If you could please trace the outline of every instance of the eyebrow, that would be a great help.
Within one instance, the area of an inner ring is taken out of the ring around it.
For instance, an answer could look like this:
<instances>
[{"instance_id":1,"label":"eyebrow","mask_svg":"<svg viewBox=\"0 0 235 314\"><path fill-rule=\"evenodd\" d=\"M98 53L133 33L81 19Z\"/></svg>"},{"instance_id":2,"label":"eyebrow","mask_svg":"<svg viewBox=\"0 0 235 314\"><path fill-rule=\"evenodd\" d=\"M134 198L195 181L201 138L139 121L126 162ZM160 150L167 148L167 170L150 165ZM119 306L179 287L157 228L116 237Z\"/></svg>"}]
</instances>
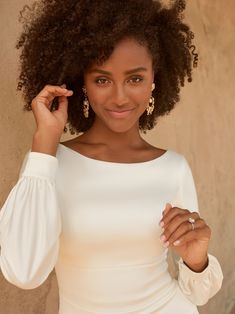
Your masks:
<instances>
[{"instance_id":1,"label":"eyebrow","mask_svg":"<svg viewBox=\"0 0 235 314\"><path fill-rule=\"evenodd\" d=\"M141 67L137 67L139 68L135 68L124 72L124 74L130 74L142 71L147 71L147 68ZM99 73L107 75L112 75L112 73L107 71L106 71L96 68L93 69L88 72L93 73Z\"/></svg>"}]
</instances>

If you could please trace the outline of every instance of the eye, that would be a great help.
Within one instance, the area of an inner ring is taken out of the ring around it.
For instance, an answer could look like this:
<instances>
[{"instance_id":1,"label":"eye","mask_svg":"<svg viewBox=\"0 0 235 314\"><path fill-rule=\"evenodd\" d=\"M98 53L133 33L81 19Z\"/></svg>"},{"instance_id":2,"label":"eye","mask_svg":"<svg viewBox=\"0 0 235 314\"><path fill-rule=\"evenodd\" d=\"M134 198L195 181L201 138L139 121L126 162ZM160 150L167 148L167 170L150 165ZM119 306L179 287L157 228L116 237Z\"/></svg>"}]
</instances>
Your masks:
<instances>
[{"instance_id":1,"label":"eye","mask_svg":"<svg viewBox=\"0 0 235 314\"><path fill-rule=\"evenodd\" d=\"M129 80L132 81L135 85L135 83L139 83L143 81L143 78L141 77L133 77Z\"/></svg>"},{"instance_id":2,"label":"eye","mask_svg":"<svg viewBox=\"0 0 235 314\"><path fill-rule=\"evenodd\" d=\"M108 80L104 78L99 78L94 81L99 85L104 85L106 81L107 83Z\"/></svg>"}]
</instances>

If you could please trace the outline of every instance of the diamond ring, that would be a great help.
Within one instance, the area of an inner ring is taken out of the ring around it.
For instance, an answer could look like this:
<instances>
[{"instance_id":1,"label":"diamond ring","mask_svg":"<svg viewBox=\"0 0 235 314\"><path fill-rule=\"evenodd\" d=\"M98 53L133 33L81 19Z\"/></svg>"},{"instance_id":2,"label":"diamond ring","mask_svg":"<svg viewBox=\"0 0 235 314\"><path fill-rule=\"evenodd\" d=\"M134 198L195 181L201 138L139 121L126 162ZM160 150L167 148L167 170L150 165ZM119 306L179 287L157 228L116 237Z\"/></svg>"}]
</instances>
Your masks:
<instances>
[{"instance_id":1,"label":"diamond ring","mask_svg":"<svg viewBox=\"0 0 235 314\"><path fill-rule=\"evenodd\" d=\"M195 219L194 219L190 217L189 216L188 221L191 225L193 231L195 228Z\"/></svg>"}]
</instances>

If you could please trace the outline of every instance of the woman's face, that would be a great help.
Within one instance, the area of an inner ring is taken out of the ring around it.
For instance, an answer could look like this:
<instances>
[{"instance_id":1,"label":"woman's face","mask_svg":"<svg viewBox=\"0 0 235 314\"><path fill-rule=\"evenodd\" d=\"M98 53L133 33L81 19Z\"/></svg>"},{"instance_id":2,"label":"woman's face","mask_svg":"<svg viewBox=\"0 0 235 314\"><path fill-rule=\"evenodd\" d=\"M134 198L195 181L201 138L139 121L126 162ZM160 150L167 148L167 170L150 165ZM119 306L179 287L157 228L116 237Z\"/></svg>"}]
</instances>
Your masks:
<instances>
[{"instance_id":1,"label":"woman's face","mask_svg":"<svg viewBox=\"0 0 235 314\"><path fill-rule=\"evenodd\" d=\"M152 84L154 80L154 74L152 66L152 58L146 48L133 39L124 39L118 43L109 59L102 64L102 66L93 65L88 69L84 75L84 80L90 105L95 112L96 116L94 124L102 125L115 132L123 132L127 131L133 127L139 129L139 119L148 106L152 91Z\"/></svg>"}]
</instances>

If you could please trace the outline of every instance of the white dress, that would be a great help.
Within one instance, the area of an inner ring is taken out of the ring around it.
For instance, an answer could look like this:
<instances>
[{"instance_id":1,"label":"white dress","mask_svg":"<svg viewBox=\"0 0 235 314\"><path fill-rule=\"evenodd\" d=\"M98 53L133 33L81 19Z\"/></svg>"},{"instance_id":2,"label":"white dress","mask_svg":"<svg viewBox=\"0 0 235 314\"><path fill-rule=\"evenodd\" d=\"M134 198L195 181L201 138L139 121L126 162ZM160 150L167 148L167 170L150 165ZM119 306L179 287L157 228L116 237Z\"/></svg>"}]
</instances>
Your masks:
<instances>
[{"instance_id":1,"label":"white dress","mask_svg":"<svg viewBox=\"0 0 235 314\"><path fill-rule=\"evenodd\" d=\"M11 283L23 289L33 289L42 284L55 266L59 289L59 314L198 314L197 305L205 304L221 287L223 276L219 261L209 253L209 265L203 272L197 273L190 270L180 258L178 280L173 279L168 272L166 259L167 253L160 240L161 229L158 224L166 203L193 211L198 211L197 196L191 170L184 156L169 149L161 156L150 161L135 163L119 163L96 160L85 156L59 143L56 157L46 154L29 151L26 155L18 181L10 193L0 213L0 243L1 247L0 266L4 277Z\"/></svg>"}]
</instances>

